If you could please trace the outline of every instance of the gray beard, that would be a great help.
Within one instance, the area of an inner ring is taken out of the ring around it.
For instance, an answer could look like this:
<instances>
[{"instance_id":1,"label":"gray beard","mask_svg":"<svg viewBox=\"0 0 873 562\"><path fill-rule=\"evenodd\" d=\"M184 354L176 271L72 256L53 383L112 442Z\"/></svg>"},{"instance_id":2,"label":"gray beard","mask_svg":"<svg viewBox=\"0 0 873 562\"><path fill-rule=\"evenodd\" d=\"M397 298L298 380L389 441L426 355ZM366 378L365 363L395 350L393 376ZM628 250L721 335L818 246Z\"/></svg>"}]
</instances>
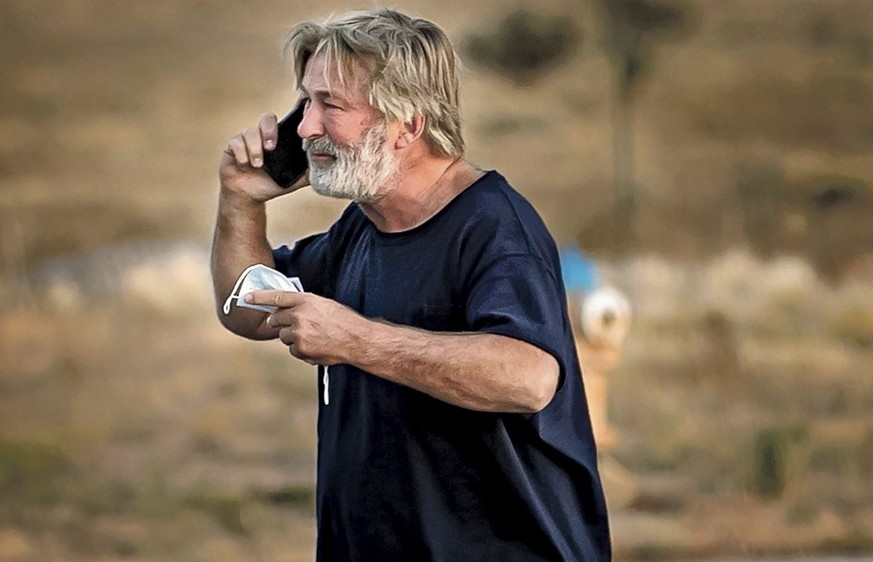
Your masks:
<instances>
[{"instance_id":1,"label":"gray beard","mask_svg":"<svg viewBox=\"0 0 873 562\"><path fill-rule=\"evenodd\" d=\"M367 130L359 143L343 146L334 144L326 135L314 140L304 139L303 144L309 163L309 178L311 186L315 192L326 196L352 200L359 203L373 202L391 190L397 182L398 165L392 153L386 150L387 128L383 122ZM314 163L311 157L312 152L330 154L336 159L328 164Z\"/></svg>"}]
</instances>

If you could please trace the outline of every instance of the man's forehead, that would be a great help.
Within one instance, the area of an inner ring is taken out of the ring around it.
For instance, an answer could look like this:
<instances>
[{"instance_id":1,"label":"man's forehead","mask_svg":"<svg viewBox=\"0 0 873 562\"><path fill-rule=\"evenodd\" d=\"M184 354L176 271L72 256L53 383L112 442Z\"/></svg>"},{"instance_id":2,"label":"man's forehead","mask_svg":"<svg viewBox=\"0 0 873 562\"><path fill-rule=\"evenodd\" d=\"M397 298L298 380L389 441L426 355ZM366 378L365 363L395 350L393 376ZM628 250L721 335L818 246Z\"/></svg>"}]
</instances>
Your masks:
<instances>
[{"instance_id":1,"label":"man's forehead","mask_svg":"<svg viewBox=\"0 0 873 562\"><path fill-rule=\"evenodd\" d=\"M366 100L368 96L364 87L364 67L354 65L350 68L341 68L335 59L329 62L327 57L322 54L315 54L309 58L306 64L300 88L310 95L322 94L349 99L362 99Z\"/></svg>"}]
</instances>

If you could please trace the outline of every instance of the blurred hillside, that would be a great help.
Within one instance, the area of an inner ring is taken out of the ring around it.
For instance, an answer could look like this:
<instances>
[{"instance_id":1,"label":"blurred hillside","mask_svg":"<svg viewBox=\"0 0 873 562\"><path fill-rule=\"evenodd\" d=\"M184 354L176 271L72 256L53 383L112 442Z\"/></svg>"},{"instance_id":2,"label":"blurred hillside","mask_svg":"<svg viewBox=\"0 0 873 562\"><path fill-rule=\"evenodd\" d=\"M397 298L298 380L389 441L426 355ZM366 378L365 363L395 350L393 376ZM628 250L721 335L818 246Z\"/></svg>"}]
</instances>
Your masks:
<instances>
[{"instance_id":1,"label":"blurred hillside","mask_svg":"<svg viewBox=\"0 0 873 562\"><path fill-rule=\"evenodd\" d=\"M6 1L0 9L0 100L0 216L3 227L3 269L26 269L47 257L134 239L207 239L212 217L217 155L227 138L268 111L283 112L294 100L278 45L292 21L332 11L327 5L315 13L305 2L265 1L253 3L148 1L129 5L104 0ZM809 256L830 275L869 261L873 162L873 42L866 23L873 20L873 5L863 0L734 0L716 3L692 0L669 3L683 15L682 33L649 36L643 48L647 63L633 99L634 188L638 195L635 250L698 259L734 246L751 246L765 255L792 253ZM472 161L501 170L538 206L561 242L577 241L599 254L609 254L615 234L608 218L613 201L612 153L615 68L597 2L540 2L536 11L572 24L580 38L558 65L523 86L479 62L470 62L464 80L464 114ZM402 3L405 9L438 19L461 44L474 35L496 34L517 6L500 2L431 4L422 1ZM286 219L274 221L284 237L322 227L342 204L308 197L279 204Z\"/></svg>"},{"instance_id":2,"label":"blurred hillside","mask_svg":"<svg viewBox=\"0 0 873 562\"><path fill-rule=\"evenodd\" d=\"M577 244L597 258L603 279L628 293L634 310L632 328L617 368L609 374L609 413L618 438L604 458L618 560L670 560L692 557L838 554L868 557L873 550L873 160L873 2L862 0L680 0L616 2L547 0L535 3L402 0L393 6L439 21L457 41L467 62L461 98L471 161L503 172L537 207L561 244ZM124 560L310 560L312 540L315 381L309 366L290 360L283 346L239 340L219 328L211 301L207 254L215 208L217 159L227 139L268 111L281 113L295 101L279 44L293 22L347 9L342 3L189 1L2 0L0 15L0 562ZM276 244L325 227L345 204L304 191L271 203L271 237ZM617 56L614 6L640 9L641 39L630 65ZM631 192L633 208L619 204Z\"/></svg>"}]
</instances>

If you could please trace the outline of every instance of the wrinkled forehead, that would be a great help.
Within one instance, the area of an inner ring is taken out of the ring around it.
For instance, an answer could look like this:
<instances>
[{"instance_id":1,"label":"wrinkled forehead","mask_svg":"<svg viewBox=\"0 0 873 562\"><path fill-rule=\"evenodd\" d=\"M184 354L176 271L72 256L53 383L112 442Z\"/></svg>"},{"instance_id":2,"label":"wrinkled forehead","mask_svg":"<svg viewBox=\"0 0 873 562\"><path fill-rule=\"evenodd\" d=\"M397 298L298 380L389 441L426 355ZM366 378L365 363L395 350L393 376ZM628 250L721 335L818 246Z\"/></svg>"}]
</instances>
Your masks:
<instances>
[{"instance_id":1,"label":"wrinkled forehead","mask_svg":"<svg viewBox=\"0 0 873 562\"><path fill-rule=\"evenodd\" d=\"M348 99L355 99L369 104L369 75L368 70L362 62L349 56L339 56L322 45L307 59L301 85L302 89L311 95L316 91Z\"/></svg>"}]
</instances>

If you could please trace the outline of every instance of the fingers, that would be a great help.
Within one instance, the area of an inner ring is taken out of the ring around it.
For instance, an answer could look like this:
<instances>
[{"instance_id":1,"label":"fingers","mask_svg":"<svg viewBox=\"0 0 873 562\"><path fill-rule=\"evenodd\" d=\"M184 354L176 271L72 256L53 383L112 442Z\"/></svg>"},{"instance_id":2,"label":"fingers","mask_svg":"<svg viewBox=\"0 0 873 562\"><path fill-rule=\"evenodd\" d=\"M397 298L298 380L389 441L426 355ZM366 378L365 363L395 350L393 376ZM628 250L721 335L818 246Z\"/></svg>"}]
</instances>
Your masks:
<instances>
[{"instance_id":1,"label":"fingers","mask_svg":"<svg viewBox=\"0 0 873 562\"><path fill-rule=\"evenodd\" d=\"M225 152L231 155L235 159L237 164L241 166L247 165L249 163L249 159L245 142L240 134L229 140Z\"/></svg>"},{"instance_id":2,"label":"fingers","mask_svg":"<svg viewBox=\"0 0 873 562\"><path fill-rule=\"evenodd\" d=\"M287 346L296 346L297 342L296 337L296 332L293 328L286 327L279 330L279 338L282 343Z\"/></svg>"},{"instance_id":3,"label":"fingers","mask_svg":"<svg viewBox=\"0 0 873 562\"><path fill-rule=\"evenodd\" d=\"M278 308L291 308L300 304L310 296L304 293L274 290L262 290L260 291L254 291L246 295L245 301L250 304L257 304L277 307Z\"/></svg>"},{"instance_id":4,"label":"fingers","mask_svg":"<svg viewBox=\"0 0 873 562\"><path fill-rule=\"evenodd\" d=\"M278 122L276 114L273 113L263 114L259 123L259 127L264 149L268 151L272 150L276 147L278 140Z\"/></svg>"},{"instance_id":5,"label":"fingers","mask_svg":"<svg viewBox=\"0 0 873 562\"><path fill-rule=\"evenodd\" d=\"M261 119L257 127L250 127L229 140L225 152L233 157L239 166L250 165L255 168L263 167L263 155L265 150L272 150L276 146L278 134L277 118L275 114L265 114Z\"/></svg>"},{"instance_id":6,"label":"fingers","mask_svg":"<svg viewBox=\"0 0 873 562\"><path fill-rule=\"evenodd\" d=\"M259 128L248 128L242 133L242 137L245 143L250 163L253 167L258 168L263 165L263 141L261 137L261 133Z\"/></svg>"},{"instance_id":7,"label":"fingers","mask_svg":"<svg viewBox=\"0 0 873 562\"><path fill-rule=\"evenodd\" d=\"M300 352L297 348L295 344L288 345L289 353L294 357L307 363L311 365L316 365L320 364L318 359L313 358L308 356Z\"/></svg>"},{"instance_id":8,"label":"fingers","mask_svg":"<svg viewBox=\"0 0 873 562\"><path fill-rule=\"evenodd\" d=\"M300 343L297 338L297 335L294 329L285 327L279 331L279 338L282 343L287 346L290 354L294 357L311 365L315 365L319 363L318 359L303 352L300 348Z\"/></svg>"}]
</instances>

